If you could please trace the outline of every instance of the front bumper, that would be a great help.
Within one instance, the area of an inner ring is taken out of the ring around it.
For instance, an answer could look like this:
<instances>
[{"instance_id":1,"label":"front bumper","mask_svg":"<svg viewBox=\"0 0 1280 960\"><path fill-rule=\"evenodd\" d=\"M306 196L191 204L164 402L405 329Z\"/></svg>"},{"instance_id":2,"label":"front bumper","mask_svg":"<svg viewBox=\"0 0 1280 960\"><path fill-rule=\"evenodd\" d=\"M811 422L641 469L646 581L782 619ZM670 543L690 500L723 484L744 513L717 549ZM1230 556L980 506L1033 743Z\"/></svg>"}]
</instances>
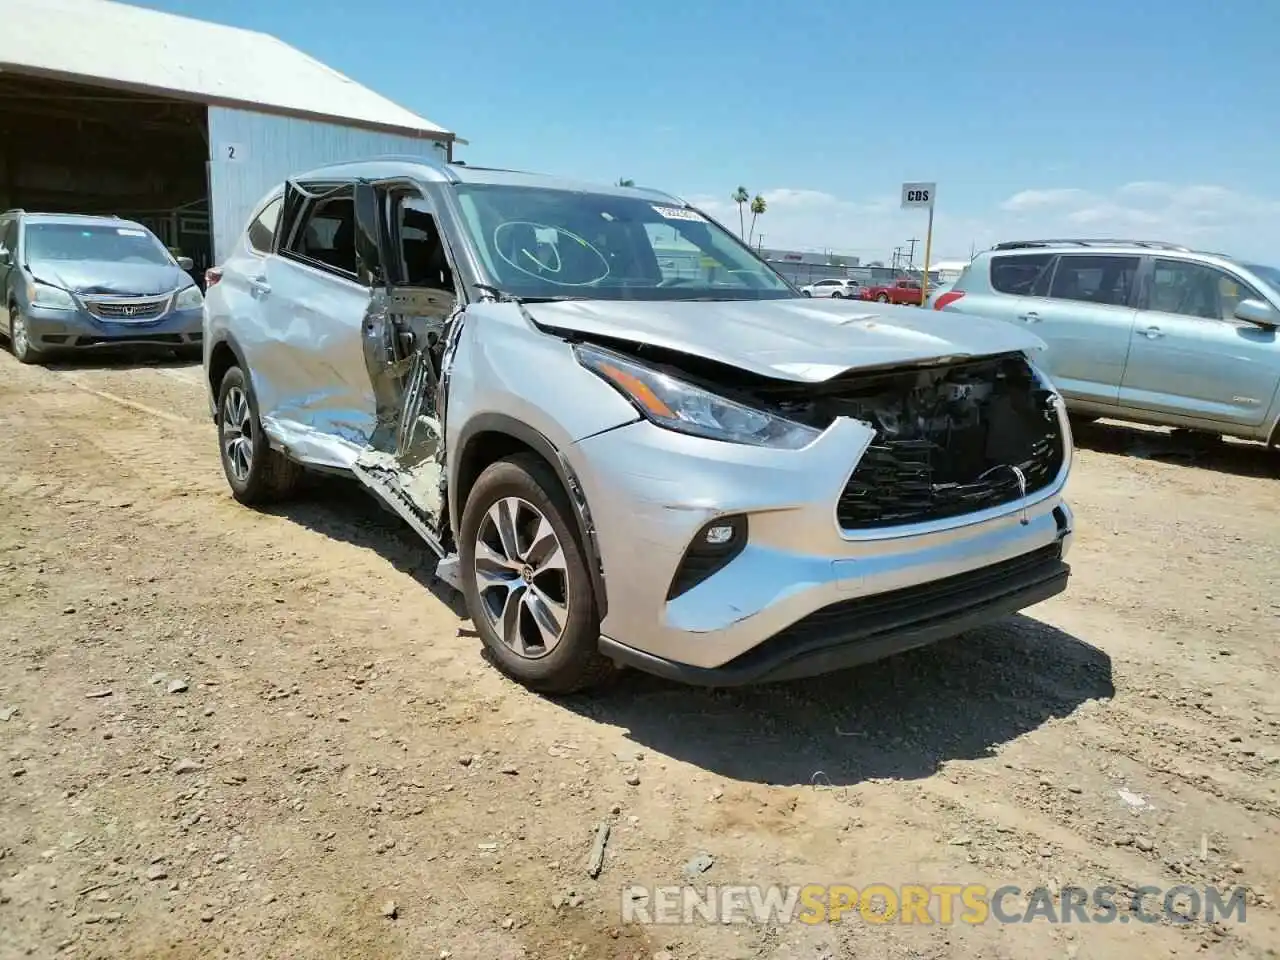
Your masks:
<instances>
[{"instance_id":1,"label":"front bumper","mask_svg":"<svg viewBox=\"0 0 1280 960\"><path fill-rule=\"evenodd\" d=\"M1074 518L1061 496L1071 462L1070 440L1060 475L1047 487L1018 502L948 520L853 533L839 529L834 505L873 434L857 421L840 420L804 451L765 450L688 437L640 421L584 440L570 448L569 459L582 484L602 562L608 598L600 649L620 662L687 682L726 686L811 675L872 660L959 633L1042 601L1065 588ZM670 601L667 592L693 537L709 521L732 515L747 516L748 544L726 567ZM1065 410L1058 409L1068 439Z\"/></svg>"},{"instance_id":2,"label":"front bumper","mask_svg":"<svg viewBox=\"0 0 1280 960\"><path fill-rule=\"evenodd\" d=\"M199 307L188 310L171 310L156 319L134 322L111 322L96 317L83 308L67 310L28 305L22 309L30 342L39 351L98 349L127 346L163 346L173 348L199 345L202 341L202 311Z\"/></svg>"}]
</instances>

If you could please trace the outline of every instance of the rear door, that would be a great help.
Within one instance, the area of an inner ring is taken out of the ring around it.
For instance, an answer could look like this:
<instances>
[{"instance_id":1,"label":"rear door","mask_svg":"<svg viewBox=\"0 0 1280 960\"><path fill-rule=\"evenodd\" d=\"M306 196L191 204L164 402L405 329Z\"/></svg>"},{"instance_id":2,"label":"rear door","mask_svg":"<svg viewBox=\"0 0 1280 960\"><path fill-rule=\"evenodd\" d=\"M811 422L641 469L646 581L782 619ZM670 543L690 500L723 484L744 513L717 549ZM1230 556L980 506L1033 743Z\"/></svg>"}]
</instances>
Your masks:
<instances>
[{"instance_id":1,"label":"rear door","mask_svg":"<svg viewBox=\"0 0 1280 960\"><path fill-rule=\"evenodd\" d=\"M1270 301L1236 274L1212 265L1175 258L1154 257L1143 274L1142 299L1119 400L1124 407L1253 427L1261 425L1276 393L1280 356L1277 332L1234 318L1235 304L1249 298Z\"/></svg>"},{"instance_id":2,"label":"rear door","mask_svg":"<svg viewBox=\"0 0 1280 960\"><path fill-rule=\"evenodd\" d=\"M257 289L264 316L260 340L255 344L254 381L262 416L282 421L310 457L335 466L348 466L358 451L369 442L377 425L377 415L364 355L362 331L371 298L371 287L362 274L357 252L354 180L286 185L275 254L267 257Z\"/></svg>"},{"instance_id":3,"label":"rear door","mask_svg":"<svg viewBox=\"0 0 1280 960\"><path fill-rule=\"evenodd\" d=\"M1048 294L1022 298L1014 318L1048 345L1042 361L1057 388L1068 398L1111 404L1117 403L1136 317L1136 280L1142 257L1135 255L1071 253L1058 255L1050 274L1038 279L1034 292Z\"/></svg>"}]
</instances>

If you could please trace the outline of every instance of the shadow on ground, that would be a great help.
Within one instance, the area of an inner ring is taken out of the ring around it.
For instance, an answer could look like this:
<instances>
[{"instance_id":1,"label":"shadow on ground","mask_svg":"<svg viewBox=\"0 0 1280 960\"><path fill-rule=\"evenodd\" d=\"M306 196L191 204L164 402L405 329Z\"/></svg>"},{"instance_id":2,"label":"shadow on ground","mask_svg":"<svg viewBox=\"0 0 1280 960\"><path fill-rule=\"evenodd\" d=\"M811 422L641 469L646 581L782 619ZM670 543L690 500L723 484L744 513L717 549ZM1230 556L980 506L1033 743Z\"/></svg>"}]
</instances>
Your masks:
<instances>
[{"instance_id":1,"label":"shadow on ground","mask_svg":"<svg viewBox=\"0 0 1280 960\"><path fill-rule=\"evenodd\" d=\"M932 775L944 761L987 757L1002 745L1076 709L1082 702L1114 696L1111 659L1102 651L1034 618L1019 615L980 631L867 666L806 681L750 688L711 690L684 687L629 672L609 691L564 701L567 707L593 720L619 726L640 746L739 781L776 785L810 784L817 770L833 785L852 785L871 778L915 779Z\"/></svg>"},{"instance_id":2,"label":"shadow on ground","mask_svg":"<svg viewBox=\"0 0 1280 960\"><path fill-rule=\"evenodd\" d=\"M1082 448L1111 454L1176 463L1247 477L1272 477L1280 475L1280 450L1270 449L1262 444L1190 433L1135 426L1113 421L1098 421L1091 423L1073 423L1073 433L1076 445Z\"/></svg>"},{"instance_id":3,"label":"shadow on ground","mask_svg":"<svg viewBox=\"0 0 1280 960\"><path fill-rule=\"evenodd\" d=\"M356 481L337 477L313 475L307 477L307 488L302 496L271 508L269 512L292 521L324 536L374 552L400 571L412 577L461 619L467 619L467 614L461 596L434 575L438 559L426 544L397 516L386 509ZM469 634L460 624L460 633Z\"/></svg>"}]
</instances>

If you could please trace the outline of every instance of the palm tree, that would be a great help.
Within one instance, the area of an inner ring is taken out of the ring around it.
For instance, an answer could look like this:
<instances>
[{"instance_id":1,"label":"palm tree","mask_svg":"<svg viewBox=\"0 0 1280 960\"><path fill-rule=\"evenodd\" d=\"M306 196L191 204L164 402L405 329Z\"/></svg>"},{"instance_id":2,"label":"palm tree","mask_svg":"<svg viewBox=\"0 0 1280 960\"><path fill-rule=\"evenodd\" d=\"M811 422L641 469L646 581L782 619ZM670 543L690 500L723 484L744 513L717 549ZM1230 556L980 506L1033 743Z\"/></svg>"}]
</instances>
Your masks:
<instances>
[{"instance_id":1,"label":"palm tree","mask_svg":"<svg viewBox=\"0 0 1280 960\"><path fill-rule=\"evenodd\" d=\"M750 245L750 238L754 233L757 217L764 214L767 209L767 203L761 195L757 194L751 202L750 207L752 214L752 219L750 232L748 236L748 245Z\"/></svg>"},{"instance_id":2,"label":"palm tree","mask_svg":"<svg viewBox=\"0 0 1280 960\"><path fill-rule=\"evenodd\" d=\"M745 227L743 205L749 201L750 196L745 187L740 185L736 190L732 196L733 201L737 204L739 210L740 220L740 239L743 238Z\"/></svg>"},{"instance_id":3,"label":"palm tree","mask_svg":"<svg viewBox=\"0 0 1280 960\"><path fill-rule=\"evenodd\" d=\"M618 186L623 187L635 187L635 180L628 178L620 178L617 183Z\"/></svg>"}]
</instances>

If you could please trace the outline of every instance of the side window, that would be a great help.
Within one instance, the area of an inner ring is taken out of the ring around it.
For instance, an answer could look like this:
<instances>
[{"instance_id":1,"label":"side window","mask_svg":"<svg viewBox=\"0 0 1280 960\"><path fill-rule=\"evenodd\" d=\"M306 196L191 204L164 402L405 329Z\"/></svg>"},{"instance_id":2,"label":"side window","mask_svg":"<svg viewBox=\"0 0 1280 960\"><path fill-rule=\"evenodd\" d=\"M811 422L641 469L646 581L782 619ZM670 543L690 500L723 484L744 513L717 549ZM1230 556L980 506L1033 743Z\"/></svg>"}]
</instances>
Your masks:
<instances>
[{"instance_id":1,"label":"side window","mask_svg":"<svg viewBox=\"0 0 1280 960\"><path fill-rule=\"evenodd\" d=\"M10 253L11 257L16 257L17 233L18 222L16 218L0 221L0 246Z\"/></svg>"},{"instance_id":2,"label":"side window","mask_svg":"<svg viewBox=\"0 0 1280 960\"><path fill-rule=\"evenodd\" d=\"M300 225L291 238L288 249L291 254L306 261L326 267L345 276L353 277L357 274L354 203L351 188L342 188L312 201L302 213Z\"/></svg>"},{"instance_id":3,"label":"side window","mask_svg":"<svg viewBox=\"0 0 1280 960\"><path fill-rule=\"evenodd\" d=\"M1148 309L1169 313L1215 320L1231 320L1237 305L1243 299L1262 299L1256 291L1228 273L1218 268L1196 263L1169 259L1155 259L1148 300Z\"/></svg>"},{"instance_id":4,"label":"side window","mask_svg":"<svg viewBox=\"0 0 1280 960\"><path fill-rule=\"evenodd\" d=\"M1051 298L1118 306L1128 304L1140 260L1138 257L1095 255L1062 255L1053 278L1050 294Z\"/></svg>"},{"instance_id":5,"label":"side window","mask_svg":"<svg viewBox=\"0 0 1280 960\"><path fill-rule=\"evenodd\" d=\"M423 287L454 294L456 290L454 276L447 256L445 244L435 217L426 203L413 197L398 198L395 207L395 222L401 255L400 274L401 282L408 286Z\"/></svg>"},{"instance_id":6,"label":"side window","mask_svg":"<svg viewBox=\"0 0 1280 960\"><path fill-rule=\"evenodd\" d=\"M266 205L250 225L247 231L247 240L251 248L256 252L265 255L271 251L273 244L283 203L283 197L274 199Z\"/></svg>"},{"instance_id":7,"label":"side window","mask_svg":"<svg viewBox=\"0 0 1280 960\"><path fill-rule=\"evenodd\" d=\"M992 288L1000 293L1025 296L1044 295L1037 282L1043 278L1047 278L1048 270L1053 260L1053 254L1035 254L1033 255L1010 255L993 257L990 263L990 277Z\"/></svg>"}]
</instances>

